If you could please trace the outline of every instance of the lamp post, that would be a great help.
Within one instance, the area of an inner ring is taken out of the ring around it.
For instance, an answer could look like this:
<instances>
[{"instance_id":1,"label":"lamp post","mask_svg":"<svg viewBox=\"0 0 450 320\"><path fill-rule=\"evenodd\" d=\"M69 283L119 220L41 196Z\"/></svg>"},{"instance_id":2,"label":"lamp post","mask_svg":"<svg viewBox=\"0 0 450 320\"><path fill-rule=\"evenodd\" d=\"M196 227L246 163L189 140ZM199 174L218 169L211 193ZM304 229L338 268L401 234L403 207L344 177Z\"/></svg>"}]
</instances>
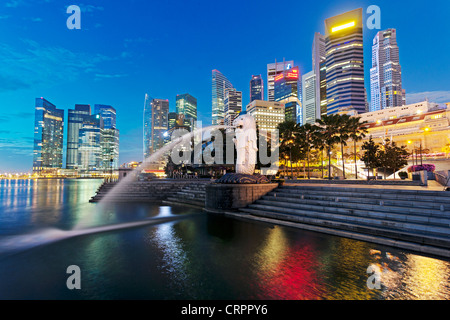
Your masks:
<instances>
[{"instance_id":1,"label":"lamp post","mask_svg":"<svg viewBox=\"0 0 450 320\"><path fill-rule=\"evenodd\" d=\"M415 165L414 154L415 149L413 147L412 150L412 155L413 165ZM407 141L408 145L410 145L413 143L411 142L413 141L409 140Z\"/></svg>"},{"instance_id":2,"label":"lamp post","mask_svg":"<svg viewBox=\"0 0 450 320\"><path fill-rule=\"evenodd\" d=\"M110 182L112 182L113 165L113 158L111 158L110 161Z\"/></svg>"}]
</instances>

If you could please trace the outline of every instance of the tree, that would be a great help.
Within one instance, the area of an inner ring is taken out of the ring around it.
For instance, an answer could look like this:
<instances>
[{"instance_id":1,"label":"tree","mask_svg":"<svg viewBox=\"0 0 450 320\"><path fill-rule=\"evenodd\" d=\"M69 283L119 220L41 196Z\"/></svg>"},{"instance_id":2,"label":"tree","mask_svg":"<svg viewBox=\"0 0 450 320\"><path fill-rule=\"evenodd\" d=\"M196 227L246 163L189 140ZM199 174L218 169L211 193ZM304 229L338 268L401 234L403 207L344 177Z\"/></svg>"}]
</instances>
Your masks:
<instances>
[{"instance_id":1,"label":"tree","mask_svg":"<svg viewBox=\"0 0 450 320\"><path fill-rule=\"evenodd\" d=\"M370 137L369 141L363 143L362 148L364 151L363 155L361 159L365 164L366 167L368 171L368 178L369 176L369 169L372 169L377 168L380 166L380 162L379 155L380 146L373 141L372 137Z\"/></svg>"},{"instance_id":2,"label":"tree","mask_svg":"<svg viewBox=\"0 0 450 320\"><path fill-rule=\"evenodd\" d=\"M339 142L339 138L337 135L337 131L339 127L339 115L334 114L332 115L324 115L321 119L317 119L318 127L319 125L318 138L325 144L327 148L328 158L328 174L330 180L331 178L331 151L335 144Z\"/></svg>"},{"instance_id":3,"label":"tree","mask_svg":"<svg viewBox=\"0 0 450 320\"><path fill-rule=\"evenodd\" d=\"M442 149L442 150L445 154L447 160L448 159L448 155L450 152L450 143L447 143Z\"/></svg>"},{"instance_id":4,"label":"tree","mask_svg":"<svg viewBox=\"0 0 450 320\"><path fill-rule=\"evenodd\" d=\"M298 126L296 134L296 142L301 146L304 151L306 155L307 166L308 170L308 179L310 179L310 159L311 149L314 148L317 142L316 135L318 128L317 126L307 123L301 126Z\"/></svg>"},{"instance_id":5,"label":"tree","mask_svg":"<svg viewBox=\"0 0 450 320\"><path fill-rule=\"evenodd\" d=\"M280 141L279 152L280 150L280 156L285 159L289 158L291 165L291 176L293 176L292 169L292 164L294 161L298 161L302 159L303 152L302 148L303 147L296 143L296 134L298 130L298 127L296 122L292 120L281 122L278 126ZM287 161L284 162L287 164Z\"/></svg>"},{"instance_id":6,"label":"tree","mask_svg":"<svg viewBox=\"0 0 450 320\"><path fill-rule=\"evenodd\" d=\"M362 122L360 121L361 117L354 117L350 119L349 132L349 136L353 141L354 145L354 149L353 153L355 165L355 178L357 179L358 178L357 171L358 173L357 162L357 156L358 156L356 147L356 143L360 141L364 138L365 138L368 131L367 125L367 121Z\"/></svg>"},{"instance_id":7,"label":"tree","mask_svg":"<svg viewBox=\"0 0 450 320\"><path fill-rule=\"evenodd\" d=\"M379 158L380 166L384 168L384 174L386 179L386 169L390 169L394 171L394 180L395 178L395 174L396 170L402 168L408 164L407 160L409 153L406 148L406 146L399 147L395 142L386 138L384 146L379 152Z\"/></svg>"},{"instance_id":8,"label":"tree","mask_svg":"<svg viewBox=\"0 0 450 320\"><path fill-rule=\"evenodd\" d=\"M344 180L346 178L345 175L344 150L344 146L348 145L347 144L347 141L349 138L350 131L352 123L351 117L346 114L339 115L337 119L338 124L337 125L337 139L341 147L342 166L343 176Z\"/></svg>"}]
</instances>

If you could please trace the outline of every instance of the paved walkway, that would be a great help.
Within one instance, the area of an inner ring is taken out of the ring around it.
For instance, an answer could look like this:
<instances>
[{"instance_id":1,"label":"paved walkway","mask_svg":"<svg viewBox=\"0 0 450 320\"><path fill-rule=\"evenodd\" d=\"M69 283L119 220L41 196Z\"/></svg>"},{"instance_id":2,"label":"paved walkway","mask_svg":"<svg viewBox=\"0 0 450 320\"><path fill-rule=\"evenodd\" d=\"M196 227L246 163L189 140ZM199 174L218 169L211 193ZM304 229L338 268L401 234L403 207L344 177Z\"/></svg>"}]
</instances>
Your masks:
<instances>
[{"instance_id":1,"label":"paved walkway","mask_svg":"<svg viewBox=\"0 0 450 320\"><path fill-rule=\"evenodd\" d=\"M444 186L433 180L428 180L428 186L422 186L400 185L388 185L366 184L359 184L341 183L343 184L335 183L331 184L327 183L321 183L319 179L316 183L307 181L309 182L302 183L300 179L296 182L289 182L289 180L286 180L285 185L293 186L297 185L308 186L331 187L352 188L390 189L412 190L435 191L444 191Z\"/></svg>"}]
</instances>

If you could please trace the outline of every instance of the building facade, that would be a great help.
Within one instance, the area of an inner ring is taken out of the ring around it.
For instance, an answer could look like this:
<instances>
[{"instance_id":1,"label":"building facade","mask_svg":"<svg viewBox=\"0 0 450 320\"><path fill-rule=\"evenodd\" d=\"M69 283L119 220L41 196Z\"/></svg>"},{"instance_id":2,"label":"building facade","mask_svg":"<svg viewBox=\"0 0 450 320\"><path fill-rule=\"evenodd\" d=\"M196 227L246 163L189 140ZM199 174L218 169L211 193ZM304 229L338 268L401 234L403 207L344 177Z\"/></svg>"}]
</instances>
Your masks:
<instances>
[{"instance_id":1,"label":"building facade","mask_svg":"<svg viewBox=\"0 0 450 320\"><path fill-rule=\"evenodd\" d=\"M326 80L327 114L333 114L344 111L355 110L359 113L366 112L366 106L364 78L363 31L362 9L360 8L325 20L326 52Z\"/></svg>"},{"instance_id":2,"label":"building facade","mask_svg":"<svg viewBox=\"0 0 450 320\"><path fill-rule=\"evenodd\" d=\"M102 136L104 125L103 119L100 114L94 114L89 117L89 119L83 122L79 131L79 142L78 151L77 168L79 172L83 173L103 171L102 146Z\"/></svg>"},{"instance_id":3,"label":"building facade","mask_svg":"<svg viewBox=\"0 0 450 320\"><path fill-rule=\"evenodd\" d=\"M144 107L144 155L145 159L164 146L166 140L165 138L169 123L169 101L166 99L152 99L147 94Z\"/></svg>"},{"instance_id":4,"label":"building facade","mask_svg":"<svg viewBox=\"0 0 450 320\"><path fill-rule=\"evenodd\" d=\"M33 166L33 172L38 174L44 171L58 169L62 168L63 154L64 119L64 109L57 109L55 105L43 98L36 98L35 103L35 116L34 139Z\"/></svg>"},{"instance_id":5,"label":"building facade","mask_svg":"<svg viewBox=\"0 0 450 320\"><path fill-rule=\"evenodd\" d=\"M94 107L94 114L100 114L100 115L103 120L104 128L107 129L111 129L116 128L116 109L111 106L107 105L96 104Z\"/></svg>"},{"instance_id":6,"label":"building facade","mask_svg":"<svg viewBox=\"0 0 450 320\"><path fill-rule=\"evenodd\" d=\"M316 92L315 93L316 108L315 115L316 119L320 119L322 115L323 116L327 114L326 86L326 45L325 36L319 33L315 33L313 42L312 55L312 67L315 79L314 87ZM303 88L303 82L302 85Z\"/></svg>"},{"instance_id":7,"label":"building facade","mask_svg":"<svg viewBox=\"0 0 450 320\"><path fill-rule=\"evenodd\" d=\"M252 115L255 119L257 126L260 130L265 130L269 132L276 130L278 125L279 124L285 121L285 108L283 103L271 101L254 100L246 106L246 110L248 114Z\"/></svg>"},{"instance_id":8,"label":"building facade","mask_svg":"<svg viewBox=\"0 0 450 320\"><path fill-rule=\"evenodd\" d=\"M233 88L229 88L231 89L226 89L225 93L224 104L225 117L224 124L227 126L232 126L233 122L238 115L242 110L242 92L237 90Z\"/></svg>"},{"instance_id":9,"label":"building facade","mask_svg":"<svg viewBox=\"0 0 450 320\"><path fill-rule=\"evenodd\" d=\"M404 91L402 88L402 75L401 66L399 60L399 49L397 44L396 29L388 29L377 33L373 40L372 53L372 67L370 70L370 84L371 96L370 111L375 111L404 105Z\"/></svg>"},{"instance_id":10,"label":"building facade","mask_svg":"<svg viewBox=\"0 0 450 320\"><path fill-rule=\"evenodd\" d=\"M286 120L290 119L302 125L303 121L303 113L301 100L302 100L301 78L300 73L298 67L293 67L288 70L286 70L275 77L274 94L274 98L276 102L280 102L284 104L286 113Z\"/></svg>"},{"instance_id":11,"label":"building facade","mask_svg":"<svg viewBox=\"0 0 450 320\"><path fill-rule=\"evenodd\" d=\"M316 87L316 75L314 71L310 72L302 76L302 93L303 103L302 101L303 115L304 115L302 124L308 123L313 125L316 121L316 119L321 119L320 108L320 96L317 100L316 92L317 94Z\"/></svg>"},{"instance_id":12,"label":"building facade","mask_svg":"<svg viewBox=\"0 0 450 320\"><path fill-rule=\"evenodd\" d=\"M357 143L358 150L361 151L361 145L371 137L377 143L382 143L387 139L395 142L401 146L406 146L408 151L415 154L423 154L423 157L442 158L450 156L450 102L446 105L433 103L424 100L423 102L382 110L370 112L358 115L362 121L368 121L367 125L368 133L362 141ZM350 143L348 149L343 151L348 153L353 151Z\"/></svg>"},{"instance_id":13,"label":"building facade","mask_svg":"<svg viewBox=\"0 0 450 320\"><path fill-rule=\"evenodd\" d=\"M79 132L84 122L88 121L91 115L91 109L90 105L76 104L74 109L68 109L67 128L66 169L77 169L78 165L78 156L79 136Z\"/></svg>"},{"instance_id":14,"label":"building facade","mask_svg":"<svg viewBox=\"0 0 450 320\"><path fill-rule=\"evenodd\" d=\"M176 98L176 112L179 114L183 114L185 119L189 124L190 130L193 130L196 122L197 120L197 99L191 95L187 93L185 94L177 95Z\"/></svg>"},{"instance_id":15,"label":"building facade","mask_svg":"<svg viewBox=\"0 0 450 320\"><path fill-rule=\"evenodd\" d=\"M275 101L275 77L287 70L291 69L294 65L294 61L284 61L283 59L283 62L279 62L275 61L275 63L271 63L267 65L267 97L268 101Z\"/></svg>"},{"instance_id":16,"label":"building facade","mask_svg":"<svg viewBox=\"0 0 450 320\"><path fill-rule=\"evenodd\" d=\"M233 87L232 83L218 70L214 69L212 72L212 124L214 125L223 124L225 119L224 102L225 94L225 90Z\"/></svg>"},{"instance_id":17,"label":"building facade","mask_svg":"<svg viewBox=\"0 0 450 320\"><path fill-rule=\"evenodd\" d=\"M254 101L255 100L264 100L264 83L262 78L261 75L253 75L250 81L250 102Z\"/></svg>"},{"instance_id":18,"label":"building facade","mask_svg":"<svg viewBox=\"0 0 450 320\"><path fill-rule=\"evenodd\" d=\"M95 113L100 115L103 122L103 127L101 131L102 158L101 167L106 171L111 169L117 170L119 166L119 131L116 125L116 109L111 106L107 105L95 105Z\"/></svg>"}]
</instances>

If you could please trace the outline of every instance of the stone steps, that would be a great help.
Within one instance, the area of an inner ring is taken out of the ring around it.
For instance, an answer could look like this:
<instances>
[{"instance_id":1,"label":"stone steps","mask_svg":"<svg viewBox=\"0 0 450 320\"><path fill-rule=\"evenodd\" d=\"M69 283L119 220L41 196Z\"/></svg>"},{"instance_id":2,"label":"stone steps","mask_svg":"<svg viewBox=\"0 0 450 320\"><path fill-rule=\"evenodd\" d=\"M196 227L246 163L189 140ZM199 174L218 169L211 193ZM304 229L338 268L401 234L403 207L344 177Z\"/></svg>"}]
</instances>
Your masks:
<instances>
[{"instance_id":1,"label":"stone steps","mask_svg":"<svg viewBox=\"0 0 450 320\"><path fill-rule=\"evenodd\" d=\"M206 191L206 183L193 183L186 186L182 188L182 189L171 196L167 197L167 199L163 202L170 204L187 205L204 208L205 207Z\"/></svg>"},{"instance_id":2,"label":"stone steps","mask_svg":"<svg viewBox=\"0 0 450 320\"><path fill-rule=\"evenodd\" d=\"M438 248L445 251L450 248L450 194L443 191L431 191L366 188L352 188L329 186L309 186L285 185L277 188L240 211L243 213L273 221L284 221L295 224L300 224L322 229L332 234L338 230L342 233L349 232L364 236L370 235L374 237L391 239Z\"/></svg>"},{"instance_id":3,"label":"stone steps","mask_svg":"<svg viewBox=\"0 0 450 320\"><path fill-rule=\"evenodd\" d=\"M394 200L402 200L424 202L433 202L438 201L447 205L450 205L450 193L441 191L430 191L408 190L386 189L374 189L352 188L344 188L340 187L336 188L328 187L327 190L319 189L304 187L284 187L277 188L276 192L282 192L296 194L301 194L324 195L342 197L346 196L364 198Z\"/></svg>"},{"instance_id":4,"label":"stone steps","mask_svg":"<svg viewBox=\"0 0 450 320\"><path fill-rule=\"evenodd\" d=\"M440 236L417 234L412 232L400 231L396 229L375 227L356 223L343 222L333 219L325 220L327 219L310 218L300 215L288 214L270 211L264 211L257 209L244 208L242 211L256 216L273 219L275 220L286 221L309 225L321 227L325 229L335 229L380 237L404 241L441 248L450 249L450 241L448 237ZM328 233L333 234L333 232L329 232Z\"/></svg>"},{"instance_id":5,"label":"stone steps","mask_svg":"<svg viewBox=\"0 0 450 320\"><path fill-rule=\"evenodd\" d=\"M360 210L384 213L388 213L413 216L417 216L419 221L426 217L432 218L447 219L447 224L450 224L450 211L443 211L438 209L434 209L418 207L398 206L393 203L388 203L385 201L377 201L373 203L363 203L356 201L350 201L345 198L340 198L325 200L309 199L309 197L303 197L294 198L278 194L279 195L268 195L263 197L262 200L271 201L275 201L279 200L284 202L296 204L300 206L310 206L314 209L315 207L332 208L339 208L349 210L353 210L355 214Z\"/></svg>"},{"instance_id":6,"label":"stone steps","mask_svg":"<svg viewBox=\"0 0 450 320\"><path fill-rule=\"evenodd\" d=\"M320 210L320 208L315 210L289 207L285 204L280 204L272 203L271 205L263 204L263 201L257 201L257 204L252 204L247 208L280 213L284 213L292 215L297 215L307 217L311 217L319 219L341 221L349 223L355 223L369 226L386 227L394 229L403 230L420 233L437 235L450 237L450 228L448 224L431 225L427 222L412 222L409 220L405 220L409 217L400 217L393 219L391 215L379 216L374 216L373 213L367 212L367 214L361 213L358 215L349 214L345 212L330 212L331 210Z\"/></svg>"},{"instance_id":7,"label":"stone steps","mask_svg":"<svg viewBox=\"0 0 450 320\"><path fill-rule=\"evenodd\" d=\"M109 201L120 202L124 202L128 201L133 202L160 202L172 196L182 189L185 186L193 182L181 181L156 181L137 182L139 181L129 183L114 190L114 196L107 200ZM115 187L115 183L104 183L98 190L96 194L90 200L90 202L98 202Z\"/></svg>"},{"instance_id":8,"label":"stone steps","mask_svg":"<svg viewBox=\"0 0 450 320\"><path fill-rule=\"evenodd\" d=\"M378 197L371 194L372 198L364 197L359 197L359 195L351 196L347 194L343 195L334 194L320 195L322 194L304 192L298 191L300 192L270 192L269 196L301 199L310 200L324 201L339 202L358 203L362 205L372 205L393 206L401 208L419 208L449 212L450 212L450 204L439 202L419 201L411 202L411 200L395 199L389 199Z\"/></svg>"}]
</instances>

